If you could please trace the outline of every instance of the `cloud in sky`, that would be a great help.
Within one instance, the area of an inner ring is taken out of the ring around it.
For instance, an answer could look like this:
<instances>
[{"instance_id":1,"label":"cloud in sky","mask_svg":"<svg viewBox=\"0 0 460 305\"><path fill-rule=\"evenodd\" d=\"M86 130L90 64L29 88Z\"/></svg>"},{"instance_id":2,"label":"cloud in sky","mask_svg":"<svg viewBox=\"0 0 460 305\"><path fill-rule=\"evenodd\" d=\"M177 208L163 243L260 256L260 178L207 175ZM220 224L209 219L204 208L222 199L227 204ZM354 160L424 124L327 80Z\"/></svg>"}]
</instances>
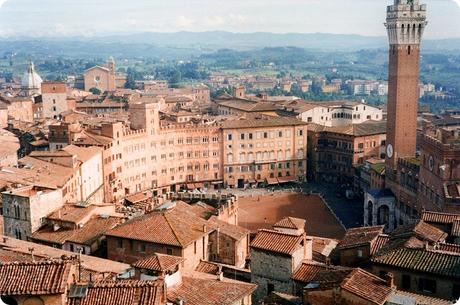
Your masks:
<instances>
[{"instance_id":1,"label":"cloud in sky","mask_svg":"<svg viewBox=\"0 0 460 305\"><path fill-rule=\"evenodd\" d=\"M347 34L376 35L381 36L386 35L383 25L385 17L385 6L394 1L356 0L223 0L102 0L0 0L0 35L50 36L55 35L107 35L111 34L156 31L166 32L183 31L210 31L219 30L237 32L271 32L284 33L289 32L312 33L317 32ZM445 38L450 37L460 37L460 6L456 5L460 0L421 0L429 6L429 26L427 30L427 37Z\"/></svg>"}]
</instances>

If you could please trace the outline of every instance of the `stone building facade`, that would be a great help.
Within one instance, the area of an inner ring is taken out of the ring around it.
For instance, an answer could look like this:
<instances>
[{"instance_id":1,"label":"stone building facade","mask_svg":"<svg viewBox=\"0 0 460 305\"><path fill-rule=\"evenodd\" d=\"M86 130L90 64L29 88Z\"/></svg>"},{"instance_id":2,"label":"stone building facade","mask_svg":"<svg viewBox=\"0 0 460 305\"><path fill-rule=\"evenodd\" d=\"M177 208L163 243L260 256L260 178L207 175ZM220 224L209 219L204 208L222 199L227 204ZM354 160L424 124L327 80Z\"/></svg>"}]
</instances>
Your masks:
<instances>
[{"instance_id":1,"label":"stone building facade","mask_svg":"<svg viewBox=\"0 0 460 305\"><path fill-rule=\"evenodd\" d=\"M67 100L67 93L66 84L63 82L43 82L41 85L43 113L43 118L58 118L61 113L70 109Z\"/></svg>"},{"instance_id":2,"label":"stone building facade","mask_svg":"<svg viewBox=\"0 0 460 305\"><path fill-rule=\"evenodd\" d=\"M55 210L61 207L63 203L61 190L55 190L33 186L29 186L2 193L4 229L4 234L18 239L26 240L34 232L40 228L45 217Z\"/></svg>"}]
</instances>

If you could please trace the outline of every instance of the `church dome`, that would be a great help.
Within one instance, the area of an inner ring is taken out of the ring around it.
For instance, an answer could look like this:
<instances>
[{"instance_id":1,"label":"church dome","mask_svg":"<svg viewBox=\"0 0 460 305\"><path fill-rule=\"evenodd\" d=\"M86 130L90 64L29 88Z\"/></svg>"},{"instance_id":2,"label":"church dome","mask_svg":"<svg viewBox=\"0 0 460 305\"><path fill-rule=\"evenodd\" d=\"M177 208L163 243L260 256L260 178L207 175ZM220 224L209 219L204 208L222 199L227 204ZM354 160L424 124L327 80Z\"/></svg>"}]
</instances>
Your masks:
<instances>
[{"instance_id":1,"label":"church dome","mask_svg":"<svg viewBox=\"0 0 460 305\"><path fill-rule=\"evenodd\" d=\"M21 84L23 89L39 89L41 88L42 78L36 73L33 62L30 62L28 68L28 69L25 73L22 79L22 83Z\"/></svg>"}]
</instances>

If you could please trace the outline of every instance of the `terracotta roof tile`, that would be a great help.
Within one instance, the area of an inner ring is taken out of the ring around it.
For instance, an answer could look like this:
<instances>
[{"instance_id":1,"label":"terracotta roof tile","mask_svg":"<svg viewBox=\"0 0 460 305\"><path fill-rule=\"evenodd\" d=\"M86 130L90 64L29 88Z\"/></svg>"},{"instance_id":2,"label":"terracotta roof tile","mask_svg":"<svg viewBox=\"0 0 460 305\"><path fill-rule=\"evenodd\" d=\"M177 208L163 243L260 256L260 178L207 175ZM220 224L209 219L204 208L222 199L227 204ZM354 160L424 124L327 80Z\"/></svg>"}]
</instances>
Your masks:
<instances>
[{"instance_id":1,"label":"terracotta roof tile","mask_svg":"<svg viewBox=\"0 0 460 305\"><path fill-rule=\"evenodd\" d=\"M164 284L163 280L149 281L122 280L120 281L107 281L97 282L88 287L86 296L81 298L69 298L68 305L104 305L108 304L127 305L161 305L165 304L164 295Z\"/></svg>"},{"instance_id":2,"label":"terracotta roof tile","mask_svg":"<svg viewBox=\"0 0 460 305\"><path fill-rule=\"evenodd\" d=\"M148 242L181 247L185 247L203 236L210 233L204 229L207 228L207 222L203 219L195 215L189 208L188 204L179 201L175 203L171 203L170 209L163 211L158 211L139 217L133 219L107 232L106 236L111 236L129 239L139 240Z\"/></svg>"},{"instance_id":3,"label":"terracotta roof tile","mask_svg":"<svg viewBox=\"0 0 460 305\"><path fill-rule=\"evenodd\" d=\"M429 224L422 220L415 222L417 223L397 227L392 233L391 236L393 238L398 238L406 236L414 236L422 240L425 240L434 243L443 241L447 237L447 233L446 233L439 229Z\"/></svg>"},{"instance_id":4,"label":"terracotta roof tile","mask_svg":"<svg viewBox=\"0 0 460 305\"><path fill-rule=\"evenodd\" d=\"M338 244L337 248L342 249L363 245L371 242L376 239L379 235L383 233L384 226L375 226L371 227L363 227L348 229L343 239Z\"/></svg>"},{"instance_id":5,"label":"terracotta roof tile","mask_svg":"<svg viewBox=\"0 0 460 305\"><path fill-rule=\"evenodd\" d=\"M359 268L352 271L345 279L340 286L343 289L375 304L384 304L387 299L389 298L393 291L393 288L387 286L386 281L385 281L374 275Z\"/></svg>"},{"instance_id":6,"label":"terracotta roof tile","mask_svg":"<svg viewBox=\"0 0 460 305\"><path fill-rule=\"evenodd\" d=\"M325 270L329 267L328 266L324 264L319 263L312 261L303 261L301 264L293 274L291 278L296 281L298 281L304 283L308 283L314 279L314 278L320 271Z\"/></svg>"},{"instance_id":7,"label":"terracotta roof tile","mask_svg":"<svg viewBox=\"0 0 460 305\"><path fill-rule=\"evenodd\" d=\"M460 219L460 215L459 214L447 213L436 212L428 211L424 211L421 216L421 219L428 223L432 223L449 224L453 223L455 220Z\"/></svg>"},{"instance_id":8,"label":"terracotta roof tile","mask_svg":"<svg viewBox=\"0 0 460 305\"><path fill-rule=\"evenodd\" d=\"M442 251L420 249L402 248L397 248L393 250L379 254L371 259L373 263L411 270L418 272L428 273L460 279L460 256L456 253L440 252Z\"/></svg>"},{"instance_id":9,"label":"terracotta roof tile","mask_svg":"<svg viewBox=\"0 0 460 305\"><path fill-rule=\"evenodd\" d=\"M163 271L172 270L185 261L185 259L177 256L167 255L163 254L155 253L155 255L140 260L134 263L133 267L140 269L144 269L156 271Z\"/></svg>"},{"instance_id":10,"label":"terracotta roof tile","mask_svg":"<svg viewBox=\"0 0 460 305\"><path fill-rule=\"evenodd\" d=\"M301 247L301 241L307 237L303 234L298 236L289 234L282 233L277 231L269 230L259 230L255 238L251 244L251 248L289 255L293 254L297 249Z\"/></svg>"},{"instance_id":11,"label":"terracotta roof tile","mask_svg":"<svg viewBox=\"0 0 460 305\"><path fill-rule=\"evenodd\" d=\"M93 210L97 208L93 204L86 207L80 207L73 204L65 204L63 207L50 214L47 218L51 220L55 220L75 223L77 224L89 214Z\"/></svg>"},{"instance_id":12,"label":"terracotta roof tile","mask_svg":"<svg viewBox=\"0 0 460 305\"><path fill-rule=\"evenodd\" d=\"M434 249L435 251L444 252L455 253L460 254L460 245L456 244L442 243L438 243L440 244L436 244Z\"/></svg>"},{"instance_id":13,"label":"terracotta roof tile","mask_svg":"<svg viewBox=\"0 0 460 305\"><path fill-rule=\"evenodd\" d=\"M250 232L251 231L240 226L236 225L229 224L229 223L218 219L216 218L218 217L214 216L209 219L210 228L211 227L215 229L219 229L221 233L228 236L237 241L238 241L248 236Z\"/></svg>"},{"instance_id":14,"label":"terracotta roof tile","mask_svg":"<svg viewBox=\"0 0 460 305\"><path fill-rule=\"evenodd\" d=\"M219 271L219 266L218 264L206 261L200 261L200 262L195 269L196 272L198 272L210 274L217 275Z\"/></svg>"},{"instance_id":15,"label":"terracotta roof tile","mask_svg":"<svg viewBox=\"0 0 460 305\"><path fill-rule=\"evenodd\" d=\"M52 226L47 226L39 230L32 234L31 239L33 240L57 244L63 244L67 242L71 242L79 244L91 246L95 240L100 238L108 231L114 228L118 224L120 223L120 219L113 217L105 218L95 217L90 220L81 227L74 229L61 228L55 231Z\"/></svg>"},{"instance_id":16,"label":"terracotta roof tile","mask_svg":"<svg viewBox=\"0 0 460 305\"><path fill-rule=\"evenodd\" d=\"M296 229L294 230L304 229L305 227L305 223L306 223L305 219L303 219L292 217L287 217L282 219L273 225L273 227L283 228L290 229Z\"/></svg>"},{"instance_id":17,"label":"terracotta roof tile","mask_svg":"<svg viewBox=\"0 0 460 305\"><path fill-rule=\"evenodd\" d=\"M456 237L460 237L460 219L458 219L454 221L452 225L452 229L451 230L450 235Z\"/></svg>"},{"instance_id":18,"label":"terracotta roof tile","mask_svg":"<svg viewBox=\"0 0 460 305\"><path fill-rule=\"evenodd\" d=\"M32 259L29 249L34 248L34 255L35 259L59 259L64 255L68 256L71 255L75 255L75 253L35 243L0 236L0 244L1 246L0 251L9 251L18 255L18 261L22 258L29 257L30 262ZM125 273L126 271L130 269L130 265L118 262L87 255L81 255L81 262L82 268L90 273L97 274L107 274L111 273L116 275ZM6 242L3 242L2 239L6 239Z\"/></svg>"},{"instance_id":19,"label":"terracotta roof tile","mask_svg":"<svg viewBox=\"0 0 460 305\"><path fill-rule=\"evenodd\" d=\"M236 281L226 280L220 281L216 279L207 279L190 277L184 276L181 285L172 288L168 288L167 299L172 302L179 300L184 300L187 305L231 305L241 301L245 297L251 294L255 290L256 285Z\"/></svg>"},{"instance_id":20,"label":"terracotta roof tile","mask_svg":"<svg viewBox=\"0 0 460 305\"><path fill-rule=\"evenodd\" d=\"M377 238L371 243L371 255L375 254L377 252L385 245L389 242L390 238L390 236L385 234L379 234Z\"/></svg>"},{"instance_id":21,"label":"terracotta roof tile","mask_svg":"<svg viewBox=\"0 0 460 305\"><path fill-rule=\"evenodd\" d=\"M39 261L37 262L17 262L7 263L0 265L0 295L8 295L12 296L17 295L39 295L60 294L65 292L71 269L71 261Z\"/></svg>"}]
</instances>

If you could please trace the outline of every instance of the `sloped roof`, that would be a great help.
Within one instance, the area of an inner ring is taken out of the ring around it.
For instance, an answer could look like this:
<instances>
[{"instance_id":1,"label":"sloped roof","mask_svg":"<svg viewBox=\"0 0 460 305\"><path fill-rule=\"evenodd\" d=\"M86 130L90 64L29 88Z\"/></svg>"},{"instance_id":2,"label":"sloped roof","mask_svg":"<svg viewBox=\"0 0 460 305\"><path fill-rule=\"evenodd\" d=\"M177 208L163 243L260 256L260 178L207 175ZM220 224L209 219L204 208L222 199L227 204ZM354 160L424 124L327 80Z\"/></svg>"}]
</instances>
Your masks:
<instances>
[{"instance_id":1,"label":"sloped roof","mask_svg":"<svg viewBox=\"0 0 460 305\"><path fill-rule=\"evenodd\" d=\"M306 220L304 219L297 218L293 217L287 217L282 219L273 225L273 227L290 229L301 230L299 229L304 229L305 227Z\"/></svg>"},{"instance_id":2,"label":"sloped roof","mask_svg":"<svg viewBox=\"0 0 460 305\"><path fill-rule=\"evenodd\" d=\"M278 108L273 103L265 102L259 102L237 99L233 99L233 100L218 102L218 105L226 107L240 110L246 112L259 112L274 111Z\"/></svg>"},{"instance_id":3,"label":"sloped roof","mask_svg":"<svg viewBox=\"0 0 460 305\"><path fill-rule=\"evenodd\" d=\"M256 284L250 284L237 281L228 280L220 281L216 279L197 278L193 277L183 276L182 282L180 285L170 288L168 288L167 297L169 301L175 301L179 299L184 300L187 305L232 305L241 300L245 297L250 295L256 288Z\"/></svg>"},{"instance_id":4,"label":"sloped roof","mask_svg":"<svg viewBox=\"0 0 460 305\"><path fill-rule=\"evenodd\" d=\"M287 234L276 231L263 229L259 231L254 239L251 244L251 248L273 252L288 255L292 255L301 245L301 241L305 238L304 234L298 236L290 234Z\"/></svg>"},{"instance_id":5,"label":"sloped roof","mask_svg":"<svg viewBox=\"0 0 460 305\"><path fill-rule=\"evenodd\" d=\"M40 261L38 262L21 262L5 263L0 265L0 295L6 295L10 296L21 295L40 295L61 294L65 292L69 278L71 269L71 261Z\"/></svg>"},{"instance_id":6,"label":"sloped roof","mask_svg":"<svg viewBox=\"0 0 460 305\"><path fill-rule=\"evenodd\" d=\"M381 234L382 234L385 226L374 226L370 227L363 227L348 229L343 239L338 244L337 248L342 249L354 247L370 243L375 239Z\"/></svg>"},{"instance_id":7,"label":"sloped roof","mask_svg":"<svg viewBox=\"0 0 460 305\"><path fill-rule=\"evenodd\" d=\"M347 291L371 302L375 304L384 304L393 292L393 288L389 287L385 281L374 275L370 273L359 268L352 271L343 281L340 286L342 289Z\"/></svg>"},{"instance_id":8,"label":"sloped roof","mask_svg":"<svg viewBox=\"0 0 460 305\"><path fill-rule=\"evenodd\" d=\"M89 286L88 285L86 297L80 298L69 298L68 305L104 305L108 304L127 305L163 305L166 301L164 298L164 283L162 280L150 281L128 280L119 280L117 281L106 281L96 282Z\"/></svg>"},{"instance_id":9,"label":"sloped roof","mask_svg":"<svg viewBox=\"0 0 460 305\"><path fill-rule=\"evenodd\" d=\"M429 223L450 224L454 222L456 220L460 220L460 214L448 213L437 212L431 211L423 211L421 217L422 220Z\"/></svg>"},{"instance_id":10,"label":"sloped roof","mask_svg":"<svg viewBox=\"0 0 460 305\"><path fill-rule=\"evenodd\" d=\"M391 266L393 267L402 268L415 271L460 279L460 256L456 253L448 253L443 251L429 250L421 248L397 248L391 251L386 251L381 254L378 254L370 260L374 263Z\"/></svg>"},{"instance_id":11,"label":"sloped roof","mask_svg":"<svg viewBox=\"0 0 460 305\"><path fill-rule=\"evenodd\" d=\"M200 261L200 262L195 269L196 272L206 273L208 274L217 275L220 269L218 264L206 261Z\"/></svg>"},{"instance_id":12,"label":"sloped roof","mask_svg":"<svg viewBox=\"0 0 460 305\"><path fill-rule=\"evenodd\" d=\"M219 232L228 236L237 241L238 241L248 236L251 231L240 226L236 225L229 224L229 223L218 219L216 216L212 216L209 220L208 222L212 228L221 230Z\"/></svg>"},{"instance_id":13,"label":"sloped roof","mask_svg":"<svg viewBox=\"0 0 460 305\"><path fill-rule=\"evenodd\" d=\"M396 238L407 236L414 236L420 239L428 241L434 243L442 241L446 238L448 234L437 228L429 224L422 220L420 220L412 224L405 225L399 226L392 232L391 237Z\"/></svg>"},{"instance_id":14,"label":"sloped roof","mask_svg":"<svg viewBox=\"0 0 460 305\"><path fill-rule=\"evenodd\" d=\"M181 257L156 253L154 255L138 261L133 264L132 266L139 269L144 269L156 271L164 271L171 270L182 263L185 259Z\"/></svg>"},{"instance_id":15,"label":"sloped roof","mask_svg":"<svg viewBox=\"0 0 460 305\"><path fill-rule=\"evenodd\" d=\"M331 266L313 261L308 260L304 260L298 268L294 272L291 278L296 281L304 283L308 283L314 280L317 275L321 272L326 271L337 271L335 270L351 271L351 269L349 268L337 266Z\"/></svg>"},{"instance_id":16,"label":"sloped roof","mask_svg":"<svg viewBox=\"0 0 460 305\"><path fill-rule=\"evenodd\" d=\"M120 219L114 217L104 218L94 217L81 227L74 229L61 228L55 231L52 226L46 226L33 233L31 237L34 240L56 244L63 244L67 242L71 242L84 245L91 246L95 240L101 237L109 230L113 228L120 223Z\"/></svg>"},{"instance_id":17,"label":"sloped roof","mask_svg":"<svg viewBox=\"0 0 460 305\"><path fill-rule=\"evenodd\" d=\"M204 230L207 228L207 222L190 211L188 204L178 201L171 209L164 211L156 211L152 213L135 218L109 231L106 235L109 236L131 239L180 247L185 247L210 232Z\"/></svg>"}]
</instances>

